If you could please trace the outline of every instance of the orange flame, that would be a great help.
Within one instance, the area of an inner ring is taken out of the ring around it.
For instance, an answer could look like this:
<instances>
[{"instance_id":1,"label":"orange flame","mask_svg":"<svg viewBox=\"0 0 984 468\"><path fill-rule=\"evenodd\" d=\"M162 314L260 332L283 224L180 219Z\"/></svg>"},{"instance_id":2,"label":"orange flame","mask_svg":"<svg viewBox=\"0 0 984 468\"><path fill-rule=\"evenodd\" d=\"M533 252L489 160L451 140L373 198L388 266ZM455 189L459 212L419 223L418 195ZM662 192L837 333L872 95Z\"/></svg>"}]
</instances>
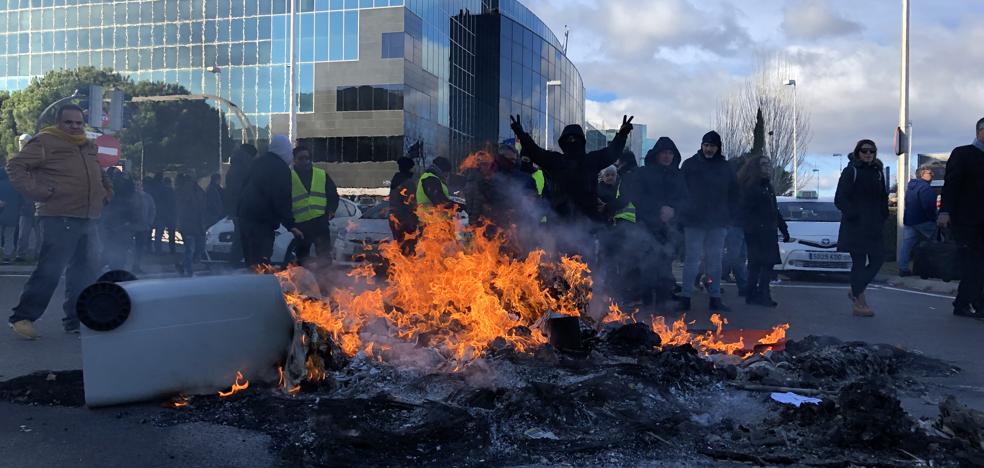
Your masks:
<instances>
[{"instance_id":1,"label":"orange flame","mask_svg":"<svg viewBox=\"0 0 984 468\"><path fill-rule=\"evenodd\" d=\"M226 398L247 389L249 386L249 381L245 379L242 373L237 371L236 379L229 391L225 392L219 391L218 396L222 398Z\"/></svg>"},{"instance_id":2,"label":"orange flame","mask_svg":"<svg viewBox=\"0 0 984 468\"><path fill-rule=\"evenodd\" d=\"M756 344L770 345L785 342L786 334L790 326L787 322L784 324L776 325L770 332L759 340Z\"/></svg>"},{"instance_id":3,"label":"orange flame","mask_svg":"<svg viewBox=\"0 0 984 468\"><path fill-rule=\"evenodd\" d=\"M486 172L490 171L494 164L494 157L489 152L482 150L469 154L462 162L459 166L459 174L464 174L465 171L473 169L480 169Z\"/></svg>"},{"instance_id":4,"label":"orange flame","mask_svg":"<svg viewBox=\"0 0 984 468\"><path fill-rule=\"evenodd\" d=\"M190 406L190 396L183 394L179 394L166 401L163 402L159 405L163 408L179 409Z\"/></svg>"},{"instance_id":5,"label":"orange flame","mask_svg":"<svg viewBox=\"0 0 984 468\"><path fill-rule=\"evenodd\" d=\"M627 324L637 322L635 317L639 310L635 309L632 315L625 314L614 300L612 300L609 307L609 311L602 320L602 323L610 323Z\"/></svg>"},{"instance_id":6,"label":"orange flame","mask_svg":"<svg viewBox=\"0 0 984 468\"><path fill-rule=\"evenodd\" d=\"M353 356L361 351L366 355L381 359L392 350L393 339L429 347L460 367L480 356L496 338L503 338L522 353L547 341L534 324L550 311L577 317L590 295L591 277L587 265L577 258L561 258L559 264L549 263L543 250L533 251L523 259L505 255L503 235L487 236L483 226L465 227L465 241L459 241L459 224L445 209L418 209L423 232L418 237L413 256L406 256L395 242L384 243L378 248L388 267L386 278L376 278L371 264L355 269L349 276L375 281L376 287L360 292L342 288L333 290L328 299L309 298L286 289L285 298L297 320L314 324L329 334L345 355ZM543 263L569 286L553 294L541 279ZM282 281L291 281L288 271L277 274Z\"/></svg>"},{"instance_id":7,"label":"orange flame","mask_svg":"<svg viewBox=\"0 0 984 468\"><path fill-rule=\"evenodd\" d=\"M728 341L723 336L723 326L729 322L718 314L713 314L710 318L711 323L715 326L715 330L702 333L693 333L688 330L688 325L684 316L678 319L668 327L663 316L655 316L652 321L652 330L660 336L663 347L684 345L689 344L703 354L709 354L713 352L733 354L744 349L745 347L743 338L739 337L738 341Z\"/></svg>"}]
</instances>

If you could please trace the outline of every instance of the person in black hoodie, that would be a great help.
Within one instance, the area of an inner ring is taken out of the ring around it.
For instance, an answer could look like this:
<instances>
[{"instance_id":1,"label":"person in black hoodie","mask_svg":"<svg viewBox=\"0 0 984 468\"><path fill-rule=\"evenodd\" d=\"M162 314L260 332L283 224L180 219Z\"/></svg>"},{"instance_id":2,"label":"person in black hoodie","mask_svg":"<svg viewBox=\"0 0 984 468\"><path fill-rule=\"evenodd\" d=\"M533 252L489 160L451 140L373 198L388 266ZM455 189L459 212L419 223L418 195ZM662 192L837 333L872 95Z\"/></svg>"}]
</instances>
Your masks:
<instances>
[{"instance_id":1,"label":"person in black hoodie","mask_svg":"<svg viewBox=\"0 0 984 468\"><path fill-rule=\"evenodd\" d=\"M232 261L237 263L243 261L243 255L239 223L237 212L238 203L250 168L258 150L252 144L243 144L234 151L230 159L230 165L225 177L225 182L223 202L225 206L225 214L232 219L234 228L233 240L230 253Z\"/></svg>"},{"instance_id":2,"label":"person in black hoodie","mask_svg":"<svg viewBox=\"0 0 984 468\"><path fill-rule=\"evenodd\" d=\"M633 117L623 117L623 122L617 134L606 148L586 153L586 141L584 131L580 125L569 125L565 127L557 141L563 153L540 148L523 128L518 115L514 117L510 116L511 127L522 145L524 155L541 168L551 183L551 206L560 220L570 222L580 219L588 219L602 224L605 220L604 214L598 210L597 178L600 171L616 162L623 151L627 138L633 127L631 123Z\"/></svg>"},{"instance_id":3,"label":"person in black hoodie","mask_svg":"<svg viewBox=\"0 0 984 468\"><path fill-rule=\"evenodd\" d=\"M980 318L984 318L984 296L981 291L984 286L984 201L984 126L984 117L976 122L976 139L972 144L955 148L947 162L938 224L943 228L952 226L953 232L961 249L962 267L961 280L954 306L954 315Z\"/></svg>"},{"instance_id":4,"label":"person in black hoodie","mask_svg":"<svg viewBox=\"0 0 984 468\"><path fill-rule=\"evenodd\" d=\"M711 311L726 312L730 310L721 300L722 255L727 228L731 223L737 209L738 191L735 171L724 157L721 150L721 138L717 132L709 131L702 139L701 149L692 157L683 162L682 170L688 189L689 199L680 220L684 226L685 246L685 258L683 276L683 289L679 307L685 311L690 309L691 300L696 285L689 279L696 278L700 270L700 263L703 258L708 279Z\"/></svg>"},{"instance_id":5,"label":"person in black hoodie","mask_svg":"<svg viewBox=\"0 0 984 468\"><path fill-rule=\"evenodd\" d=\"M237 208L237 215L240 220L240 232L247 267L270 265L276 229L282 224L298 239L303 239L303 233L295 226L292 209L291 180L292 146L289 139L283 135L274 135L271 139L268 152L254 161L245 180Z\"/></svg>"},{"instance_id":6,"label":"person in black hoodie","mask_svg":"<svg viewBox=\"0 0 984 468\"><path fill-rule=\"evenodd\" d=\"M748 268L748 282L746 292L746 303L774 307L778 305L772 298L769 287L773 266L781 262L776 232L781 232L786 243L790 238L787 226L779 211L775 193L770 181L773 169L772 162L767 156L757 156L748 160L739 172L738 177L740 189L738 215L747 248Z\"/></svg>"},{"instance_id":7,"label":"person in black hoodie","mask_svg":"<svg viewBox=\"0 0 984 468\"><path fill-rule=\"evenodd\" d=\"M842 214L838 242L838 251L850 253L853 262L851 273L851 290L848 295L851 301L854 316L873 317L874 313L867 303L864 293L868 285L876 276L885 260L884 234L884 224L889 215L888 204L888 194L883 173L883 165L877 157L877 148L873 141L865 139L858 142L853 153L854 158L841 174L835 196L835 204Z\"/></svg>"},{"instance_id":8,"label":"person in black hoodie","mask_svg":"<svg viewBox=\"0 0 984 468\"><path fill-rule=\"evenodd\" d=\"M653 257L644 263L642 276L646 284L655 294L658 301L670 299L676 282L672 272L672 262L677 256L681 240L677 220L685 205L688 198L687 187L680 168L682 157L674 142L668 137L663 136L659 138L653 147L647 153L644 166L637 171L639 180L640 191L635 202L640 224L646 227L650 234L653 244Z\"/></svg>"},{"instance_id":9,"label":"person in black hoodie","mask_svg":"<svg viewBox=\"0 0 984 468\"><path fill-rule=\"evenodd\" d=\"M404 156L397 160L399 170L391 179L389 195L389 205L390 209L389 224L394 239L400 246L402 252L406 255L413 254L413 242L408 240L407 236L418 231L418 220L415 212L416 208L413 168L415 164L413 159Z\"/></svg>"}]
</instances>

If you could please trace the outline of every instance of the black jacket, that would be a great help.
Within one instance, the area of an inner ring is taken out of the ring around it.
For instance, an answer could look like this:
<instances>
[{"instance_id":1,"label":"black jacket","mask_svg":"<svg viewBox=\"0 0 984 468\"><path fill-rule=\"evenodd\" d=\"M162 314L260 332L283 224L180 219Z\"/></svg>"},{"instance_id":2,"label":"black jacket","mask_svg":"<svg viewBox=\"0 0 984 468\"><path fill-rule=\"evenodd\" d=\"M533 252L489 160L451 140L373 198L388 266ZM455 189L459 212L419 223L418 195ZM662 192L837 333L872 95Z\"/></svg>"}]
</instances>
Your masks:
<instances>
[{"instance_id":1,"label":"black jacket","mask_svg":"<svg viewBox=\"0 0 984 468\"><path fill-rule=\"evenodd\" d=\"M249 171L253 161L253 155L244 150L239 149L230 157L230 166L225 177L224 206L225 205L226 214L230 216L235 216L236 214L242 190L249 174Z\"/></svg>"},{"instance_id":2,"label":"black jacket","mask_svg":"<svg viewBox=\"0 0 984 468\"><path fill-rule=\"evenodd\" d=\"M741 188L740 192L737 218L744 232L748 255L749 263L772 265L780 263L780 257L777 232L788 235L788 228L779 211L774 190L768 179L763 179L761 183Z\"/></svg>"},{"instance_id":3,"label":"black jacket","mask_svg":"<svg viewBox=\"0 0 984 468\"><path fill-rule=\"evenodd\" d=\"M640 191L634 202L636 206L638 219L652 229L663 224L660 218L661 208L666 205L674 209L678 218L688 199L688 189L680 167L682 156L674 143L669 137L660 137L654 146L647 154L645 160L645 165L634 173L639 181ZM665 149L674 152L673 162L668 166L663 166L658 163L658 154Z\"/></svg>"},{"instance_id":4,"label":"black jacket","mask_svg":"<svg viewBox=\"0 0 984 468\"><path fill-rule=\"evenodd\" d=\"M194 180L189 180L185 186L180 188L177 197L177 229L184 235L204 235L208 227L209 219L208 220L207 197L206 193Z\"/></svg>"},{"instance_id":5,"label":"black jacket","mask_svg":"<svg viewBox=\"0 0 984 468\"><path fill-rule=\"evenodd\" d=\"M680 220L686 227L701 228L719 228L731 225L736 214L738 201L738 190L736 174L733 168L719 151L713 158L707 158L699 151L695 155L683 162L682 169L689 197Z\"/></svg>"},{"instance_id":6,"label":"black jacket","mask_svg":"<svg viewBox=\"0 0 984 468\"><path fill-rule=\"evenodd\" d=\"M984 152L972 145L956 147L952 152L946 165L945 182L942 190L941 213L949 213L953 224L963 226L979 226L984 225Z\"/></svg>"},{"instance_id":7,"label":"black jacket","mask_svg":"<svg viewBox=\"0 0 984 468\"><path fill-rule=\"evenodd\" d=\"M412 232L416 230L418 225L418 219L415 212L416 208L415 193L414 176L412 172L404 172L397 172L392 178L389 195L389 200L390 212L392 216L390 219L391 228L395 231L408 232Z\"/></svg>"},{"instance_id":8,"label":"black jacket","mask_svg":"<svg viewBox=\"0 0 984 468\"><path fill-rule=\"evenodd\" d=\"M863 163L860 159L856 159L845 168L840 176L835 197L835 204L842 214L838 243L838 250L843 252L862 253L873 253L885 248L883 242L885 222L889 215L888 198L881 162L877 160L870 164Z\"/></svg>"},{"instance_id":9,"label":"black jacket","mask_svg":"<svg viewBox=\"0 0 984 468\"><path fill-rule=\"evenodd\" d=\"M525 154L540 167L551 184L550 203L559 218L569 220L582 217L601 222L605 221L604 215L598 211L598 198L597 194L598 174L604 168L613 164L623 152L628 134L619 132L606 148L585 153L586 142L583 130L579 125L568 125L563 131L558 141L563 153L540 148L526 132L518 136ZM577 136L577 141L571 145L565 142L568 136Z\"/></svg>"},{"instance_id":10,"label":"black jacket","mask_svg":"<svg viewBox=\"0 0 984 468\"><path fill-rule=\"evenodd\" d=\"M237 215L241 218L256 224L266 225L271 229L275 229L282 224L289 230L294 226L291 191L291 171L287 164L276 155L268 152L254 161L250 168L238 202Z\"/></svg>"}]
</instances>

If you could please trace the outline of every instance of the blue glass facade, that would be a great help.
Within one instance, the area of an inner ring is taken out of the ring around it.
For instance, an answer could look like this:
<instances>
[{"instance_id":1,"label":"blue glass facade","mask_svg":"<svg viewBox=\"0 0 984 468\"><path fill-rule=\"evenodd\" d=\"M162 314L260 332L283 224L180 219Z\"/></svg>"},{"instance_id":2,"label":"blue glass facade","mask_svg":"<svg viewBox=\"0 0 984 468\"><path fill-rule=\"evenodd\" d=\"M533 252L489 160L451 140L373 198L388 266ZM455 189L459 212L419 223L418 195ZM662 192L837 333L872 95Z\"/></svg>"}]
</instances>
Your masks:
<instances>
[{"instance_id":1,"label":"blue glass facade","mask_svg":"<svg viewBox=\"0 0 984 468\"><path fill-rule=\"evenodd\" d=\"M534 136L543 132L546 80L560 80L563 84L550 90L551 135L555 126L583 122L583 88L579 74L565 56L555 35L518 0L297 0L297 33L299 137L314 146L317 159L342 162L393 160L415 141L423 141L427 157L443 155L458 159L481 143L509 137L507 113L522 114ZM265 138L272 131L282 132L288 105L289 0L0 0L0 89L17 90L48 70L92 66L121 72L136 80L154 80L181 84L194 94L215 94L238 104ZM381 122L373 132L365 129L374 125L347 125L353 118ZM478 119L481 110L495 108L495 116ZM495 75L484 74L486 63L496 63ZM221 73L208 73L207 67L220 67Z\"/></svg>"}]
</instances>

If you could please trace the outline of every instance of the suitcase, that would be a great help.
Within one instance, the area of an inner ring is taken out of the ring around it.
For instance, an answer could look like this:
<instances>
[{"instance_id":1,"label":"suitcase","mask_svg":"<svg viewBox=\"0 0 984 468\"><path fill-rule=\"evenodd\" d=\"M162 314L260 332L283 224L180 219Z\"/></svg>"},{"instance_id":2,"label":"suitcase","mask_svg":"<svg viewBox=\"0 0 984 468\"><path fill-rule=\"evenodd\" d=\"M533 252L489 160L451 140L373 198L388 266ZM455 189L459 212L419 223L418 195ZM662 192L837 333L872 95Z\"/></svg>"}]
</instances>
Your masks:
<instances>
[{"instance_id":1,"label":"suitcase","mask_svg":"<svg viewBox=\"0 0 984 468\"><path fill-rule=\"evenodd\" d=\"M945 231L937 229L932 237L922 241L913 248L914 273L923 279L937 278L947 282L960 279L959 248L952 235Z\"/></svg>"}]
</instances>

